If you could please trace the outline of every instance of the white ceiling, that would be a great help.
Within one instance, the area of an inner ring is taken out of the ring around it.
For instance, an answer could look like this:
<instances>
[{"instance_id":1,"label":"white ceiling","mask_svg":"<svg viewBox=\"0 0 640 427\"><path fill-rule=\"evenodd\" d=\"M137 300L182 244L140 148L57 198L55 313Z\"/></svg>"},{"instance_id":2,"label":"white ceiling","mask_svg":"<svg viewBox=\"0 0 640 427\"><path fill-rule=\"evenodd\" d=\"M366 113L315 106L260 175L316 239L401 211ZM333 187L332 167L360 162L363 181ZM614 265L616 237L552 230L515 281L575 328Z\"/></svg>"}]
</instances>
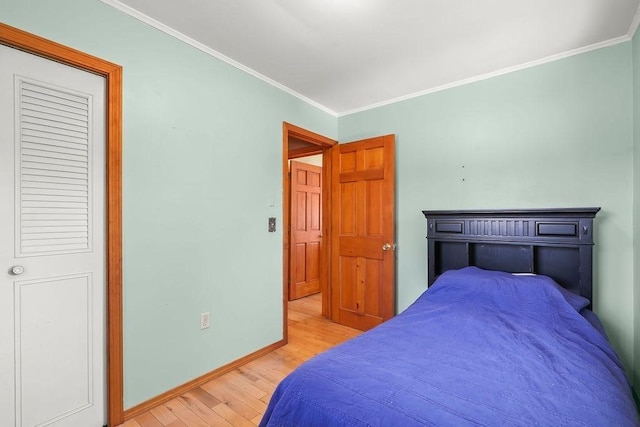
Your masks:
<instances>
[{"instance_id":1,"label":"white ceiling","mask_svg":"<svg viewBox=\"0 0 640 427\"><path fill-rule=\"evenodd\" d=\"M638 26L640 0L180 0L101 0L134 16L334 114L340 115L507 72L555 59L629 40Z\"/></svg>"}]
</instances>

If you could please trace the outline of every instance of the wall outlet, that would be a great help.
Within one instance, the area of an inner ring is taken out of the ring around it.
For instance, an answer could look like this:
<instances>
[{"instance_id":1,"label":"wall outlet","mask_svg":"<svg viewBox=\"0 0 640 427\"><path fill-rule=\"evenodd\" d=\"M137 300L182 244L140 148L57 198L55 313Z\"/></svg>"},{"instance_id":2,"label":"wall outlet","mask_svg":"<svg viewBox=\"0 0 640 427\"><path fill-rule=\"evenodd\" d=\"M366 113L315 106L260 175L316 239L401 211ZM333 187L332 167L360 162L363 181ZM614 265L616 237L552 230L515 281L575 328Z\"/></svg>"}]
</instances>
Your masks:
<instances>
[{"instance_id":1,"label":"wall outlet","mask_svg":"<svg viewBox=\"0 0 640 427\"><path fill-rule=\"evenodd\" d=\"M200 329L205 329L210 327L210 313L208 312L204 312L206 313L201 313L200 318Z\"/></svg>"}]
</instances>

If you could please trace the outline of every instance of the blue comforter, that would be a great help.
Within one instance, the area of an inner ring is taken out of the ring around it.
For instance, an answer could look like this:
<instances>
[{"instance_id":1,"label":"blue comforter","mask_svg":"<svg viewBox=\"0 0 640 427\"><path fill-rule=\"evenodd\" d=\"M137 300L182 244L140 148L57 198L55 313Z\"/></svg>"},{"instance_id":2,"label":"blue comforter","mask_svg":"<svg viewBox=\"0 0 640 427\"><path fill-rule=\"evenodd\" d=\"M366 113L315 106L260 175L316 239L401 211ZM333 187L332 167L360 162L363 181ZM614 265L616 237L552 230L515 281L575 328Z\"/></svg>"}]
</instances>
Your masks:
<instances>
[{"instance_id":1,"label":"blue comforter","mask_svg":"<svg viewBox=\"0 0 640 427\"><path fill-rule=\"evenodd\" d=\"M640 426L635 406L622 365L605 337L579 313L589 301L565 290L545 276L517 276L501 272L491 272L470 267L460 270L446 272L413 304L400 315L367 333L317 356L304 364L282 381L275 391L261 425L278 426L380 426L541 425Z\"/></svg>"}]
</instances>

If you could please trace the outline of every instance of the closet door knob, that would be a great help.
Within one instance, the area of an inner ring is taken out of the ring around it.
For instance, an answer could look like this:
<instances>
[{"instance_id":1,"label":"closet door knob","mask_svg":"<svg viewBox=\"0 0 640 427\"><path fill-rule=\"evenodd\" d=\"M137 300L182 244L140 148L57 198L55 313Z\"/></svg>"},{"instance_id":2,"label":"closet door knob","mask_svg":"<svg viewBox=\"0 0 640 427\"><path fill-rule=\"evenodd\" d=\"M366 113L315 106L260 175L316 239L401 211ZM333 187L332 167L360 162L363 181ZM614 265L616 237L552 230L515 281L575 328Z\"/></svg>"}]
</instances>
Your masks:
<instances>
[{"instance_id":1,"label":"closet door knob","mask_svg":"<svg viewBox=\"0 0 640 427\"><path fill-rule=\"evenodd\" d=\"M14 275L20 275L24 273L24 267L20 266L21 265L16 265L11 268L11 273Z\"/></svg>"}]
</instances>

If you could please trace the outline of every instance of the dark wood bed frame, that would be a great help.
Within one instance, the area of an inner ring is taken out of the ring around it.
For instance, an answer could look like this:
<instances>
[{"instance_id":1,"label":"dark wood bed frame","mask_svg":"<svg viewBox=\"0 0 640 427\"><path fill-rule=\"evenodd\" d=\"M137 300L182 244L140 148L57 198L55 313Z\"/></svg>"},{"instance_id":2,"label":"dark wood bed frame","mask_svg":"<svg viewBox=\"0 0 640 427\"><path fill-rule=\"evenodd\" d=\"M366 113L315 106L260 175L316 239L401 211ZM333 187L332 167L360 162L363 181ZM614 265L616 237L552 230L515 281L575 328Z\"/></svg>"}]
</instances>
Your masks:
<instances>
[{"instance_id":1,"label":"dark wood bed frame","mask_svg":"<svg viewBox=\"0 0 640 427\"><path fill-rule=\"evenodd\" d=\"M473 266L489 270L497 270L515 273L531 273L547 275L563 287L592 301L593 220L600 207L584 208L501 210L442 210L422 211L427 220L428 258L428 284L432 284L438 276L447 270Z\"/></svg>"}]
</instances>

